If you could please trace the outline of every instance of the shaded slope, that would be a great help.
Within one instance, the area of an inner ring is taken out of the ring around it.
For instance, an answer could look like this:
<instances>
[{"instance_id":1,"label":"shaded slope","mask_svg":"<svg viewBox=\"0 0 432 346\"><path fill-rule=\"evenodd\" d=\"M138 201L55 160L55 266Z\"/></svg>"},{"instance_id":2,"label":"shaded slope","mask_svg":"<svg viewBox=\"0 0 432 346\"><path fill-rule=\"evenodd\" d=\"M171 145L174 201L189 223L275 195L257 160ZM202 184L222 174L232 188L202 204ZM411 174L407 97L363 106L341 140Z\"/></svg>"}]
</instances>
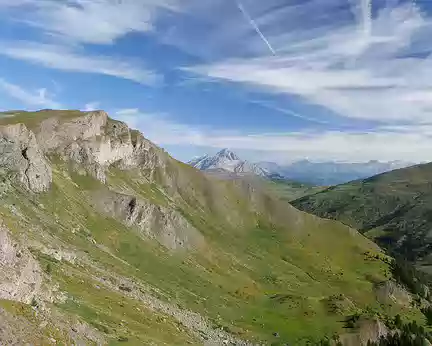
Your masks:
<instances>
[{"instance_id":1,"label":"shaded slope","mask_svg":"<svg viewBox=\"0 0 432 346\"><path fill-rule=\"evenodd\" d=\"M246 180L215 180L175 160L124 124L111 120L102 112L92 112L55 120L56 112L46 119L47 123L36 124L32 117L31 124L39 147L52 172L46 178L47 189L35 192L20 179L21 165L16 165L3 170L0 186L0 215L10 243L16 243L38 263L40 280L54 292L46 298L39 289L22 292L20 300L28 308L29 302L60 315L57 327L64 334L42 336L66 343L74 332L68 321L74 319L99 340L114 343L126 340L132 345L153 344L181 345L210 343L221 344L226 340L239 344L265 342L304 344L343 331L343 316L367 309L390 315L418 316L418 311L407 304L390 303L382 305L376 295L377 286L389 279L389 269L379 249L371 242L347 226L300 212L287 203L258 190ZM19 261L18 253L9 246L0 248L0 274L4 274L7 261ZM337 312L328 307L334 296L343 296L346 303ZM8 306L9 311L30 321L26 311ZM16 138L8 138L9 146L18 148L23 142ZM14 276L1 275L1 285ZM13 295L0 297L14 300ZM23 272L17 269L18 278Z\"/></svg>"},{"instance_id":2,"label":"shaded slope","mask_svg":"<svg viewBox=\"0 0 432 346\"><path fill-rule=\"evenodd\" d=\"M394 171L363 180L332 187L322 192L296 200L292 204L302 210L327 218L336 219L353 227L373 238L381 245L389 249L394 253L402 255L411 260L428 264L432 261L429 257L432 249L432 239L430 235L432 224L432 164L424 164Z\"/></svg>"}]
</instances>

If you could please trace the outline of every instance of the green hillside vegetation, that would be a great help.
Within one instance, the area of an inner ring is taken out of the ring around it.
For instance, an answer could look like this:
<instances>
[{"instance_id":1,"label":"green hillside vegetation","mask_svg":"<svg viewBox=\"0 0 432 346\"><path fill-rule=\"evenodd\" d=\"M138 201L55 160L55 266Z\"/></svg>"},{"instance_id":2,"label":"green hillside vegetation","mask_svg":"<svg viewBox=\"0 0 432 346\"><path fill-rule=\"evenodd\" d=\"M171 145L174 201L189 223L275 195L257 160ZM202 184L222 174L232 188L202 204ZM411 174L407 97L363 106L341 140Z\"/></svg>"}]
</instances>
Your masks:
<instances>
[{"instance_id":1,"label":"green hillside vegetation","mask_svg":"<svg viewBox=\"0 0 432 346\"><path fill-rule=\"evenodd\" d=\"M327 218L338 220L359 230L395 255L405 258L422 266L427 270L432 261L431 253L432 245L430 234L432 223L432 164L424 164L382 174L368 179L353 182L333 187L319 193L296 200L292 204L302 210Z\"/></svg>"},{"instance_id":2,"label":"green hillside vegetation","mask_svg":"<svg viewBox=\"0 0 432 346\"><path fill-rule=\"evenodd\" d=\"M343 224L330 220L324 220L297 210L281 199L256 190L249 184L240 180L217 180L173 159L156 147L147 150L158 163L154 168L139 166L127 169L116 163L108 166L105 183L94 178L87 167L67 160L54 153L47 155L53 174L53 180L48 192L31 193L15 180L14 173L2 171L0 187L0 219L16 241L29 249L42 268L44 281L51 287L57 287L65 298L51 303L38 296L32 298L30 305L11 305L10 301L0 301L0 306L12 316L9 324L22 320L32 325L39 325L42 312L35 314L42 306L59 316L55 319L46 319L47 327L32 335L40 341L55 339L58 344L70 344L70 326L74 323L85 324L103 343L139 345L173 345L202 344L204 340L223 333L239 340L276 345L291 344L302 345L347 332L344 326L344 317L366 311L391 318L400 313L406 321L415 320L421 325L425 321L418 308L410 304L377 299L377 287L391 279L391 270L388 259L374 243ZM155 205L155 226L165 227L172 213L179 213L190 226L184 226L192 248L181 247L170 249L161 245L151 233L109 212L111 196L130 196L129 209L147 222L142 211L136 211L141 200L148 209ZM47 117L37 118L38 113L28 113L8 119L13 123L24 121L37 131L38 121ZM64 121L87 115L74 112L59 114ZM106 130L118 127L122 124L109 120ZM97 343L86 334L85 344ZM136 142L137 132L132 132L132 141ZM209 328L203 327L202 321L208 321ZM198 234L191 232L190 227L198 230Z\"/></svg>"},{"instance_id":3,"label":"green hillside vegetation","mask_svg":"<svg viewBox=\"0 0 432 346\"><path fill-rule=\"evenodd\" d=\"M314 194L321 191L325 189L325 187L311 185L283 179L274 179L272 180L267 180L266 182L270 192L274 193L282 199L289 202L303 197L309 195Z\"/></svg>"},{"instance_id":4,"label":"green hillside vegetation","mask_svg":"<svg viewBox=\"0 0 432 346\"><path fill-rule=\"evenodd\" d=\"M288 202L298 199L302 197L316 193L325 189L325 187L317 186L279 178L272 179L260 177L254 174L238 174L221 170L208 170L204 173L210 177L220 180L233 180L242 181L243 183L247 183L252 187L259 190L261 192L270 194Z\"/></svg>"},{"instance_id":5,"label":"green hillside vegetation","mask_svg":"<svg viewBox=\"0 0 432 346\"><path fill-rule=\"evenodd\" d=\"M64 110L60 111L54 110L40 110L42 111L29 112L17 111L3 112L3 117L0 117L0 126L4 125L17 124L21 123L26 125L28 129L32 129L36 127L44 120L54 117L63 121L65 121L68 119L79 117L82 113L76 110Z\"/></svg>"}]
</instances>

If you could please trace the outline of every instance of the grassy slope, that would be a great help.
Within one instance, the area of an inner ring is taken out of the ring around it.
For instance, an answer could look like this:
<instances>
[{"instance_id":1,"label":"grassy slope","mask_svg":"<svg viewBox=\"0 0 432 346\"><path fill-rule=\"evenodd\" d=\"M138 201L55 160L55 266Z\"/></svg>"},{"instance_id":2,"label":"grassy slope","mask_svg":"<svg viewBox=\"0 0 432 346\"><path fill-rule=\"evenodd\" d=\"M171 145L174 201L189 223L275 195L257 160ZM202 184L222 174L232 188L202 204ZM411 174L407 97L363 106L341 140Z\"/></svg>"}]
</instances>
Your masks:
<instances>
[{"instance_id":1,"label":"grassy slope","mask_svg":"<svg viewBox=\"0 0 432 346\"><path fill-rule=\"evenodd\" d=\"M273 341L272 332L279 332L282 340L300 343L300 340L315 339L341 330L340 316L327 312L326 299L335 294L343 294L355 303L356 309L380 308L374 298L372 282L384 280L388 269L381 261L365 259L364 251L376 252L375 247L359 235L351 236L347 228L331 221L320 220L308 215L299 215L296 225L288 225L282 228L260 221L243 229L234 229L204 211L203 215L192 214L187 205L180 206L185 215L206 234L209 245L209 253L182 256L170 254L155 244L141 239L136 233L113 220L102 217L86 202L86 189L105 188L90 178L71 174L71 180L64 177L63 167L58 166L53 187L50 192L33 200L16 194L8 197L8 202L20 206L32 225L38 225L61 242L86 253L101 267L111 272L157 287L163 297L210 317L216 324L247 338ZM173 328L161 328L157 317L135 313L133 301L129 302L114 292L93 288L91 267L83 269L63 262L57 262L52 265L52 275L71 296L78 298L60 307L67 311L78 314L90 323L105 326L111 335L126 334L138 343L148 339L181 345L189 337ZM156 187L144 186L139 189L127 180L113 174L111 180L136 189L138 193L154 198ZM104 245L116 258L99 249L87 239L88 233L100 244ZM13 217L2 207L2 212L9 220L11 228L21 232L13 226ZM124 329L117 327L122 319L130 321ZM86 231L71 233L72 227ZM44 205L44 211L35 206L40 203Z\"/></svg>"},{"instance_id":2,"label":"grassy slope","mask_svg":"<svg viewBox=\"0 0 432 346\"><path fill-rule=\"evenodd\" d=\"M339 220L358 229L395 253L404 254L408 259L431 264L430 251L432 244L429 235L432 224L432 164L425 164L386 173L364 180L352 182L334 187L313 195L302 198L293 202L296 207L323 217Z\"/></svg>"},{"instance_id":3,"label":"grassy slope","mask_svg":"<svg viewBox=\"0 0 432 346\"><path fill-rule=\"evenodd\" d=\"M321 191L325 189L325 187L309 185L292 181L284 180L272 180L267 182L267 186L270 192L274 193L282 199L286 201L292 201L303 197L309 195L314 194Z\"/></svg>"},{"instance_id":4,"label":"grassy slope","mask_svg":"<svg viewBox=\"0 0 432 346\"><path fill-rule=\"evenodd\" d=\"M99 329L115 344L118 337L126 335L130 344L177 344L198 343L197 338L170 317L147 310L144 304L113 289L119 277L125 277L153 295L172 304L198 312L210 319L212 323L246 339L278 344L288 342L300 345L343 330L342 316L367 309L375 310L387 315L399 313L419 319L417 310L400 306L382 305L376 302L373 285L388 278L388 265L364 253L379 254L379 250L374 244L341 224L299 212L284 202L262 194L252 192L250 186L239 181L213 181L191 167L170 159L166 169L156 172L154 182L150 183L136 172L124 172L112 168L108 178L110 188L146 198L157 204L173 206L206 236L207 248L195 253L172 254L154 242L142 238L138 232L100 214L94 209L88 196L91 191L109 188L91 178L76 174L66 164L53 159L54 183L49 192L39 195L30 195L16 187L10 187L6 194L1 195L0 214L15 236L27 239L28 244L41 243L57 248L66 248L78 253L78 262L55 261L50 257L34 251L54 282L58 282L61 289L68 293L68 301L56 307L67 314L75 315ZM350 303L342 315L329 311L329 303L335 295L343 294ZM21 218L11 210L19 210L26 218ZM272 335L279 332L279 339Z\"/></svg>"},{"instance_id":5,"label":"grassy slope","mask_svg":"<svg viewBox=\"0 0 432 346\"><path fill-rule=\"evenodd\" d=\"M78 117L82 115L82 112L75 110L60 110L62 111L54 110L40 110L42 111L28 112L24 112L20 111L14 112L5 112L1 113L3 117L0 116L0 126L5 125L24 123L29 129L32 129L38 125L44 120L54 116L59 118L65 120Z\"/></svg>"},{"instance_id":6,"label":"grassy slope","mask_svg":"<svg viewBox=\"0 0 432 346\"><path fill-rule=\"evenodd\" d=\"M15 232L22 232L26 229L34 230L27 235L30 239L47 243L47 237L54 248L70 248L76 251L79 255L88 257L91 262L95 262L102 271L99 275L89 263L73 264L63 261L57 261L36 251L43 268L50 267L50 274L60 285L60 289L68 293L69 299L65 304L60 306L61 310L80 316L83 320L105 332L114 339L127 334L130 343L139 345L153 341L157 344L185 344L189 342L196 343L195 339L186 332L177 330L177 323L164 316L148 311L136 301L127 299L119 292L114 292L95 279L103 276L108 277L110 272L134 279L138 271L148 267L155 268L159 256L162 263L164 255L159 247L145 243L135 234L114 220L107 219L95 213L89 204L84 202L85 194L83 189L78 189L74 185L76 181L84 186L100 186L96 180L71 174L77 180L65 179L61 171L56 171L54 184L49 193L33 198L24 197L18 189L7 197L7 204L0 209L2 216L9 228ZM27 218L25 222L16 220L7 208L8 204L19 208ZM98 244L105 244L112 254L94 244L90 239L95 239ZM120 251L123 259L130 260L130 264L117 259ZM165 264L164 272L169 273L170 264ZM34 232L35 228L41 229L44 233ZM161 323L162 318L168 319L167 323ZM163 282L162 276L157 279ZM153 256L146 256L149 252ZM158 274L163 275L162 270Z\"/></svg>"},{"instance_id":7,"label":"grassy slope","mask_svg":"<svg viewBox=\"0 0 432 346\"><path fill-rule=\"evenodd\" d=\"M53 345L52 339L60 341L60 340L70 344L72 341L64 331L65 330L58 329L58 326L55 321L42 318L31 306L16 302L5 300L0 300L0 321L2 321L2 327L5 329L7 328L6 324L17 324L19 328L15 332L13 336L3 339L1 333L6 331L1 329L0 334L0 341L4 344L12 344L13 340L22 344L27 343L35 345ZM89 340L85 341L90 345L95 345Z\"/></svg>"},{"instance_id":8,"label":"grassy slope","mask_svg":"<svg viewBox=\"0 0 432 346\"><path fill-rule=\"evenodd\" d=\"M325 187L302 183L290 180L280 179L269 179L260 177L252 174L250 175L239 175L234 173L217 171L205 171L205 174L211 177L221 180L238 180L240 179L248 182L256 188L274 195L285 201L291 201L308 195L313 194L325 189Z\"/></svg>"}]
</instances>

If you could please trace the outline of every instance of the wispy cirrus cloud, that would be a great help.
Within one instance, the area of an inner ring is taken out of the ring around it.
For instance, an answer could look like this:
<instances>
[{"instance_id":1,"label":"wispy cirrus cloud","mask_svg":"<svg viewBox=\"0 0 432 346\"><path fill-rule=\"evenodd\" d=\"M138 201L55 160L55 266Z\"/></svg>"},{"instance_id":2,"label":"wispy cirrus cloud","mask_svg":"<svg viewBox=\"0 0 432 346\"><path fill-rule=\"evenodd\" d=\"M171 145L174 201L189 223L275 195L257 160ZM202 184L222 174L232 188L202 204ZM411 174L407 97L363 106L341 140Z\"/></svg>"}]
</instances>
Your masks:
<instances>
[{"instance_id":1,"label":"wispy cirrus cloud","mask_svg":"<svg viewBox=\"0 0 432 346\"><path fill-rule=\"evenodd\" d=\"M405 160L411 162L429 161L432 148L432 132L429 124L432 107L432 60L428 56L432 50L432 45L428 37L432 27L432 20L411 1L390 1L348 0L345 14L339 15L341 4L340 0L310 0L289 5L278 0L265 2L246 2L258 28L263 28L277 55L272 57L252 26L244 20L234 4L223 28L214 31L209 42L225 52L225 57L200 55L212 62L183 68L199 78L240 83L261 92L285 96L296 95L313 104L321 106L349 120L377 122L381 124L361 131L354 128L335 131L321 126L319 131L306 130L287 133L267 133L220 130L216 131L206 128L177 123L167 116L151 115L152 121L147 121L149 115L137 113L129 118L153 140L162 145L191 145L220 148L227 147L240 150L265 151L268 156L280 161L297 159L363 161L376 160ZM307 119L312 123L327 124L327 119L320 114L299 114L283 107L274 108L273 103L262 103L253 98L251 102L294 117ZM196 13L217 13L214 3L203 1ZM197 42L185 43L179 40L181 46L193 51ZM233 40L237 42L236 49L231 49ZM204 51L210 44L201 42ZM226 1L220 7L230 6ZM329 128L338 126L329 123ZM154 128L149 124L161 125Z\"/></svg>"},{"instance_id":2,"label":"wispy cirrus cloud","mask_svg":"<svg viewBox=\"0 0 432 346\"><path fill-rule=\"evenodd\" d=\"M162 76L144 67L140 62L133 60L117 57L100 56L87 54L84 50L62 45L48 44L29 42L20 42L8 43L2 42L0 45L0 55L4 55L16 59L21 60L51 68L66 71L101 74L126 79L140 83L153 85L158 83L162 80Z\"/></svg>"},{"instance_id":3,"label":"wispy cirrus cloud","mask_svg":"<svg viewBox=\"0 0 432 346\"><path fill-rule=\"evenodd\" d=\"M37 90L33 91L23 88L23 87L9 82L4 79L0 78L0 88L6 95L23 103L24 105L32 107L40 108L61 109L62 105L58 102L53 99L50 95L46 88L41 88Z\"/></svg>"},{"instance_id":4,"label":"wispy cirrus cloud","mask_svg":"<svg viewBox=\"0 0 432 346\"><path fill-rule=\"evenodd\" d=\"M54 38L80 43L97 44L111 44L126 34L134 32L147 32L153 30L153 24L161 10L178 11L177 0L74 0L63 1L55 0L0 0L0 8L19 9L19 12L12 12L11 17L46 33Z\"/></svg>"},{"instance_id":5,"label":"wispy cirrus cloud","mask_svg":"<svg viewBox=\"0 0 432 346\"><path fill-rule=\"evenodd\" d=\"M0 12L5 22L17 23L33 30L39 40L26 42L2 41L0 53L9 57L60 70L76 72L101 74L131 80L139 83L152 85L160 82L162 78L161 74L145 67L141 59L132 59L122 56L98 55L88 53L87 46L92 45L113 45L118 40L128 34L136 32L145 33L153 30L153 25L162 11L175 11L177 0L142 0L138 1L130 0L70 0L66 1L48 0L0 0Z\"/></svg>"},{"instance_id":6,"label":"wispy cirrus cloud","mask_svg":"<svg viewBox=\"0 0 432 346\"><path fill-rule=\"evenodd\" d=\"M278 54L276 57L261 55L245 58L228 58L206 64L184 68L187 71L214 79L240 83L271 93L295 95L303 97L309 102L322 106L344 117L389 122L423 122L429 120L432 107L432 58L428 57L432 50L432 45L428 37L432 29L432 19L424 13L411 1L381 2L366 0L351 0L352 12L356 14L356 21L340 20L330 17L310 28L298 22L294 15L301 12L302 5L294 6L297 11L282 10L285 14L292 13L292 17L283 18L288 24L292 21L298 24L296 32L280 32L269 37ZM271 27L283 27L278 11L272 11L257 18L257 22L262 22ZM336 13L336 2L326 0L315 3L316 7L314 13ZM377 14L372 18L372 5ZM255 45L256 41L252 40L249 44ZM305 2L305 6L309 6L311 2Z\"/></svg>"},{"instance_id":7,"label":"wispy cirrus cloud","mask_svg":"<svg viewBox=\"0 0 432 346\"><path fill-rule=\"evenodd\" d=\"M142 131L145 137L153 141L158 144L187 144L200 145L204 139L202 136L204 136L206 131L204 127L196 127L177 122L167 115L162 113L154 113L144 112L135 107L130 109L123 109L115 111L112 115L117 119L126 122L130 127L138 129Z\"/></svg>"}]
</instances>

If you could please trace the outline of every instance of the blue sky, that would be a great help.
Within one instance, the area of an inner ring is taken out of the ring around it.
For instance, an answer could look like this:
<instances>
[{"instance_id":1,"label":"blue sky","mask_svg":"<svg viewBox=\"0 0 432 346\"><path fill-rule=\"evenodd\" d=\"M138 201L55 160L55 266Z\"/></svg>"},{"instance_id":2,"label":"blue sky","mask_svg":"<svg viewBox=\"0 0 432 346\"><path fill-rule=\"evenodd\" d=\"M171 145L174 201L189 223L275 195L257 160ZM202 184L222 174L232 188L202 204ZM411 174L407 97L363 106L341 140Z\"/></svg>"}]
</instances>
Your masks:
<instances>
[{"instance_id":1,"label":"blue sky","mask_svg":"<svg viewBox=\"0 0 432 346\"><path fill-rule=\"evenodd\" d=\"M428 0L97 0L0 0L0 109L72 108L85 110L104 109L113 117L125 121L181 160L228 147L249 159L283 163L307 158L314 161L335 160L356 162L374 160L432 161L432 3Z\"/></svg>"}]
</instances>

